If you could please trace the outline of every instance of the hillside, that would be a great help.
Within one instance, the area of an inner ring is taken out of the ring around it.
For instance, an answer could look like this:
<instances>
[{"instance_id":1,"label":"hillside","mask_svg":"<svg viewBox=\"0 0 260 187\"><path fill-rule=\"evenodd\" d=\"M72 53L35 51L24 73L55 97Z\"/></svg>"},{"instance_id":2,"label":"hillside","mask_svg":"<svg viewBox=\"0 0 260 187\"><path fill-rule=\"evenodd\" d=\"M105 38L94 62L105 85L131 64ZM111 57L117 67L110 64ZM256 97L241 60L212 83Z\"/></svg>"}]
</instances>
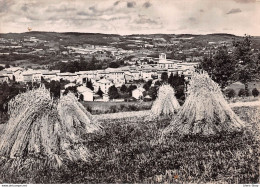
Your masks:
<instances>
[{"instance_id":1,"label":"hillside","mask_svg":"<svg viewBox=\"0 0 260 187\"><path fill-rule=\"evenodd\" d=\"M130 35L122 35L110 34L92 33L88 33L66 32L62 33L54 32L44 32L32 31L34 32L16 33L0 34L0 37L8 39L21 39L25 37L35 37L42 40L53 41L58 41L64 45L73 43L78 44L87 43L95 45L109 45L113 42L119 41L123 42L127 39L135 38L137 37L141 39L150 38L152 39L157 38L164 38L167 42L172 38L176 38L180 39L185 38L193 38L189 41L213 42L222 41L230 41L234 39L239 39L242 37L236 35L221 33L203 35L183 34L177 34L179 35L171 34L152 34ZM260 37L253 37L254 46L260 47Z\"/></svg>"},{"instance_id":2,"label":"hillside","mask_svg":"<svg viewBox=\"0 0 260 187\"><path fill-rule=\"evenodd\" d=\"M42 32L32 31L34 32L16 33L0 34L0 37L8 39L21 39L25 37L35 37L41 40L52 41L59 41L61 45L62 44L65 45L70 43L79 44L86 43L98 45L106 45L112 42L118 41L119 37L119 35L109 35L97 33L84 33L68 32L64 33L50 32Z\"/></svg>"}]
</instances>

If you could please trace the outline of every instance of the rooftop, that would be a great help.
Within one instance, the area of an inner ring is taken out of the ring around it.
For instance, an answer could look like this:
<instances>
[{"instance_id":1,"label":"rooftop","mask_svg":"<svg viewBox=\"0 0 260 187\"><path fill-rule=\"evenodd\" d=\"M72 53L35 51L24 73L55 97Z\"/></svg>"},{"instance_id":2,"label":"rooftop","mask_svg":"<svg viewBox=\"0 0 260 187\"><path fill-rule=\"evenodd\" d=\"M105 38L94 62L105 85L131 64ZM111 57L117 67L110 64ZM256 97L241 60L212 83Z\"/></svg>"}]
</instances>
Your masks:
<instances>
[{"instance_id":1,"label":"rooftop","mask_svg":"<svg viewBox=\"0 0 260 187\"><path fill-rule=\"evenodd\" d=\"M90 89L84 86L79 86L81 87L77 87L77 91L80 93L89 92L93 93L94 92Z\"/></svg>"},{"instance_id":2,"label":"rooftop","mask_svg":"<svg viewBox=\"0 0 260 187\"><path fill-rule=\"evenodd\" d=\"M105 79L102 79L97 82L99 83L105 84L112 83L110 80Z\"/></svg>"}]
</instances>

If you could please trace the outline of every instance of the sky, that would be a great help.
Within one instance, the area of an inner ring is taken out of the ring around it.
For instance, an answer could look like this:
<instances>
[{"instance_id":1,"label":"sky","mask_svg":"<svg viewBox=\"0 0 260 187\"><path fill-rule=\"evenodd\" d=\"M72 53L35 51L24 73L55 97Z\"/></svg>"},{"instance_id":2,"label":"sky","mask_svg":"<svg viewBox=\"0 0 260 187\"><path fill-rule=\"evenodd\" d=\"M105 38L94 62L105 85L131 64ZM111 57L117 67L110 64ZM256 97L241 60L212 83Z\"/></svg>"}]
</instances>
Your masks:
<instances>
[{"instance_id":1,"label":"sky","mask_svg":"<svg viewBox=\"0 0 260 187\"><path fill-rule=\"evenodd\" d=\"M125 35L130 34L152 34L156 33L175 34L198 34L221 33L228 33L238 35L242 35L247 34L255 36L260 36L260 0L0 0L0 33L7 33L12 32L14 33L27 32L29 27L34 31L74 32L117 34Z\"/></svg>"}]
</instances>

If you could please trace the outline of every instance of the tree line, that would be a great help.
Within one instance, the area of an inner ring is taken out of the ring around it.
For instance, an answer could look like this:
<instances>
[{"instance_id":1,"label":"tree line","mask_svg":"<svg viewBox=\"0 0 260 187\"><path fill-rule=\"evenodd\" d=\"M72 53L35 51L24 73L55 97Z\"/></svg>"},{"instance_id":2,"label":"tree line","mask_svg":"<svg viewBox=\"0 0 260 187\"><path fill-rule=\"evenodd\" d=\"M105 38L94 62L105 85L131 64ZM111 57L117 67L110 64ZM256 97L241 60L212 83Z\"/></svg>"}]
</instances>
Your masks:
<instances>
[{"instance_id":1,"label":"tree line","mask_svg":"<svg viewBox=\"0 0 260 187\"><path fill-rule=\"evenodd\" d=\"M231 54L226 46L219 47L215 54L204 58L199 67L199 68L204 70L208 72L212 79L218 83L221 87L223 89L234 82L239 81L245 85L245 89L246 95L249 95L248 84L250 81L257 80L259 76L260 70L260 55L259 50L252 49L252 41L250 36L245 35L241 41L233 41L233 51Z\"/></svg>"},{"instance_id":2,"label":"tree line","mask_svg":"<svg viewBox=\"0 0 260 187\"><path fill-rule=\"evenodd\" d=\"M124 64L124 60L111 61L105 60L101 61L96 59L94 55L91 60L87 60L82 57L81 57L79 61L60 62L55 63L54 65L50 66L49 70L60 70L60 72L67 72L74 73L80 71L97 70L101 69L105 69L108 67L113 68L117 68L123 65Z\"/></svg>"}]
</instances>

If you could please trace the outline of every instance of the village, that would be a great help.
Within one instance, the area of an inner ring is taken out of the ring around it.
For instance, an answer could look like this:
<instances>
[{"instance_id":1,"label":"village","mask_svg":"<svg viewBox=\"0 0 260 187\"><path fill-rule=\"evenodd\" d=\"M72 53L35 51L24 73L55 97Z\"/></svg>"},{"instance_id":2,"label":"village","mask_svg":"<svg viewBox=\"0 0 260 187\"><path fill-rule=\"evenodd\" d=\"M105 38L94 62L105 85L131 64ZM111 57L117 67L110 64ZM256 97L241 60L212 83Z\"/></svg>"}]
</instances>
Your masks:
<instances>
[{"instance_id":1,"label":"village","mask_svg":"<svg viewBox=\"0 0 260 187\"><path fill-rule=\"evenodd\" d=\"M61 73L59 70L42 70L27 69L19 67L12 67L3 69L0 73L0 82L8 82L12 81L22 83L40 83L44 80L50 82L53 80L58 81L63 80L71 82L64 87L66 88L76 86L78 91L80 95L83 95L84 101L93 101L95 93L100 89L104 94L103 98L98 101L108 101L108 91L111 86L120 87L124 84L132 84L136 82L153 80L153 84L157 81L161 79L162 73L165 72L170 76L172 74L184 75L187 80L190 78L196 67L199 63L185 63L180 61L174 60L169 60L166 58L166 54L162 53L159 56L158 63L154 64L134 65L127 66L116 68L109 68L102 70L83 71L79 71L74 73L66 72ZM137 88L133 91L132 97L139 99L142 95L143 85L139 83ZM90 80L93 85L93 90L86 87L86 80ZM62 93L65 90L61 90Z\"/></svg>"}]
</instances>

